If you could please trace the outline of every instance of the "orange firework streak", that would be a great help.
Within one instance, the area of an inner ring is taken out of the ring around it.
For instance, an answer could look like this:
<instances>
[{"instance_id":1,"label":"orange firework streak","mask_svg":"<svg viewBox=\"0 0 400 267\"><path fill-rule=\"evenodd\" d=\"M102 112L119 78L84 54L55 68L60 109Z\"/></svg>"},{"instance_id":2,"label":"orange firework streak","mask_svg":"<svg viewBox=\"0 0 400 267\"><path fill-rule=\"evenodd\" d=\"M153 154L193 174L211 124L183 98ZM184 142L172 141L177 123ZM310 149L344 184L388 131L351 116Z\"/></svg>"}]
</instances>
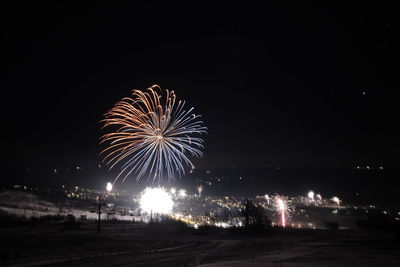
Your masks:
<instances>
[{"instance_id":1,"label":"orange firework streak","mask_svg":"<svg viewBox=\"0 0 400 267\"><path fill-rule=\"evenodd\" d=\"M100 143L107 143L108 147L100 153L105 155L103 161L110 165L110 169L122 163L121 170L114 182L124 175L123 181L132 173L137 173L137 180L147 173L148 179L159 180L166 175L170 178L176 174L181 175L185 173L184 164L194 168L192 163L186 154L198 157L202 157L203 140L197 136L206 132L206 127L202 126L203 122L197 119L201 116L193 114L193 107L187 110L184 109L185 101L176 101L175 92L167 90L163 91L158 85L153 85L144 92L137 90L132 90L132 96L124 98L105 114L103 120L104 124L102 128L114 126L116 130L101 137Z\"/></svg>"}]
</instances>

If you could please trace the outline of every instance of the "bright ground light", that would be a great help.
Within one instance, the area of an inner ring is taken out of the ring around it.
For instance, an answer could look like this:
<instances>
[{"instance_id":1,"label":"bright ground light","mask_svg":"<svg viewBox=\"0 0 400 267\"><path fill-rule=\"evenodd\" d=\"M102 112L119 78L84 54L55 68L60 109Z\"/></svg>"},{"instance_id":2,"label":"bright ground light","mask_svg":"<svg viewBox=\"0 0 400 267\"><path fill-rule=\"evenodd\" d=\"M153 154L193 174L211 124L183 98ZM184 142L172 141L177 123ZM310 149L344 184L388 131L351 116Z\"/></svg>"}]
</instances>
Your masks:
<instances>
[{"instance_id":1,"label":"bright ground light","mask_svg":"<svg viewBox=\"0 0 400 267\"><path fill-rule=\"evenodd\" d=\"M111 191L113 187L112 183L108 182L106 188L106 189L109 193Z\"/></svg>"},{"instance_id":2,"label":"bright ground light","mask_svg":"<svg viewBox=\"0 0 400 267\"><path fill-rule=\"evenodd\" d=\"M311 189L308 193L308 195L307 195L310 200L313 201L314 201L314 198L315 194Z\"/></svg>"},{"instance_id":3,"label":"bright ground light","mask_svg":"<svg viewBox=\"0 0 400 267\"><path fill-rule=\"evenodd\" d=\"M173 205L174 203L170 194L163 188L157 187L159 188L153 188L147 187L142 193L140 201L140 208L144 211L148 213L169 214L172 212Z\"/></svg>"},{"instance_id":4,"label":"bright ground light","mask_svg":"<svg viewBox=\"0 0 400 267\"><path fill-rule=\"evenodd\" d=\"M340 205L340 199L338 197L334 196L331 200L337 204L338 205Z\"/></svg>"}]
</instances>

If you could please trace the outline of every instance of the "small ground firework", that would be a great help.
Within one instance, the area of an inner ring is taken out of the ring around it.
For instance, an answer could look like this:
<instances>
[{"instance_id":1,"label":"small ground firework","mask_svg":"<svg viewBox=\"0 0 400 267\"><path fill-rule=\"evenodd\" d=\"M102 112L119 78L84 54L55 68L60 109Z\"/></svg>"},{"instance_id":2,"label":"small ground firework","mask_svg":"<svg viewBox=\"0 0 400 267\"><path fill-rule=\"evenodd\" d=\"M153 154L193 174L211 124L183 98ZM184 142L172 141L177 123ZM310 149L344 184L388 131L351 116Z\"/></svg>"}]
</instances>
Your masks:
<instances>
[{"instance_id":1,"label":"small ground firework","mask_svg":"<svg viewBox=\"0 0 400 267\"><path fill-rule=\"evenodd\" d=\"M281 226L284 227L286 226L286 217L285 219L286 206L284 202L281 198L277 198L276 201L276 205L278 210L281 214Z\"/></svg>"},{"instance_id":2,"label":"small ground firework","mask_svg":"<svg viewBox=\"0 0 400 267\"><path fill-rule=\"evenodd\" d=\"M339 206L341 201L340 200L337 196L335 196L331 198L331 202L332 201Z\"/></svg>"},{"instance_id":3,"label":"small ground firework","mask_svg":"<svg viewBox=\"0 0 400 267\"><path fill-rule=\"evenodd\" d=\"M159 187L155 188L147 187L142 193L140 201L140 208L145 212L149 214L171 214L174 203L170 194L163 188Z\"/></svg>"},{"instance_id":4,"label":"small ground firework","mask_svg":"<svg viewBox=\"0 0 400 267\"><path fill-rule=\"evenodd\" d=\"M314 191L310 190L307 195L307 196L311 202L315 202L314 201L315 194Z\"/></svg>"}]
</instances>

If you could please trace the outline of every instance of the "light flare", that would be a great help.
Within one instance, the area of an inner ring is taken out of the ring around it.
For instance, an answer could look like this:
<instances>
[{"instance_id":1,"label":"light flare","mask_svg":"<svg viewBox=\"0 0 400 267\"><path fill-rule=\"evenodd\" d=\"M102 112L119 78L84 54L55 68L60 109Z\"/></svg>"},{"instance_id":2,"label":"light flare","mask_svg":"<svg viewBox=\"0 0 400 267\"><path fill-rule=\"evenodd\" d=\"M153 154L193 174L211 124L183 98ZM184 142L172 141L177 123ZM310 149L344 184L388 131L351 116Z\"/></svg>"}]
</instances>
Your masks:
<instances>
[{"instance_id":1,"label":"light flare","mask_svg":"<svg viewBox=\"0 0 400 267\"><path fill-rule=\"evenodd\" d=\"M179 196L182 197L182 198L187 196L186 190L184 189L180 189L179 192Z\"/></svg>"}]
</instances>

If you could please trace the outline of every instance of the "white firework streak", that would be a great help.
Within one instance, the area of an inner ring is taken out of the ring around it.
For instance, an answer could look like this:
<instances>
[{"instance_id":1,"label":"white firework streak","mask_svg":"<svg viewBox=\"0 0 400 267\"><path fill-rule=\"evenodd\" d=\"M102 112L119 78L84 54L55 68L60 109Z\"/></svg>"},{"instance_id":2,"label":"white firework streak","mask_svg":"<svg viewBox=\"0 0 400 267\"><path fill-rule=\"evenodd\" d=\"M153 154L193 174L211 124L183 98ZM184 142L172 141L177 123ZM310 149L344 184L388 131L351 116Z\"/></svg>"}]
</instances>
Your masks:
<instances>
[{"instance_id":1,"label":"white firework streak","mask_svg":"<svg viewBox=\"0 0 400 267\"><path fill-rule=\"evenodd\" d=\"M202 126L203 122L197 119L201 116L193 114L193 107L188 110L184 109L185 101L177 101L174 91L165 90L165 103L161 104L163 90L157 85L153 85L144 92L133 89L131 97L124 98L120 101L109 111L103 116L104 128L110 126L116 126L117 130L102 136L100 143L106 142L110 145L99 154L105 154L104 160L112 169L118 164L122 164L121 171L115 179L114 183L123 175L123 182L132 172L137 174L136 181L147 173L152 180L161 180L165 173L169 179L177 174L180 176L185 173L184 163L191 168L195 168L191 161L185 154L190 154L196 157L202 157L203 140L193 135L205 134L207 128Z\"/></svg>"}]
</instances>

